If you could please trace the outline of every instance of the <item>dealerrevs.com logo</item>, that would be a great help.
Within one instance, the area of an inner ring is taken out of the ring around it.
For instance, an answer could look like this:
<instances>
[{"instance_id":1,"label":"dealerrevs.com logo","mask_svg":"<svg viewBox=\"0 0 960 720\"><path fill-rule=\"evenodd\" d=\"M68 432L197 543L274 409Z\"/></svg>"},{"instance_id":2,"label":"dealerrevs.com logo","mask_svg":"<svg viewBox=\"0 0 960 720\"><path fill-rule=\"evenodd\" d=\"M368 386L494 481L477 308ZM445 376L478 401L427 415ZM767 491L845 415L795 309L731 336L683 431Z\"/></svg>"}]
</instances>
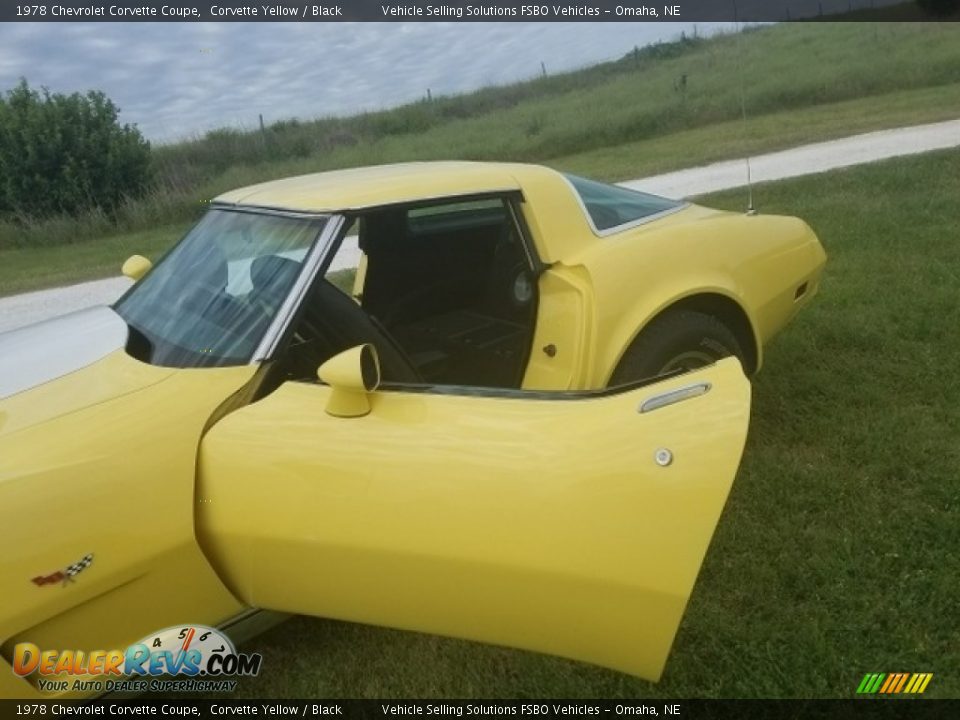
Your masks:
<instances>
[{"instance_id":1,"label":"dealerrevs.com logo","mask_svg":"<svg viewBox=\"0 0 960 720\"><path fill-rule=\"evenodd\" d=\"M123 650L42 650L33 643L19 643L14 647L13 672L23 678L37 674L37 685L42 692L80 691L84 692L155 691L233 691L237 685L236 676L254 676L259 673L262 660L260 653L238 653L228 637L216 629L200 625L186 625L167 628L151 635Z\"/></svg>"}]
</instances>

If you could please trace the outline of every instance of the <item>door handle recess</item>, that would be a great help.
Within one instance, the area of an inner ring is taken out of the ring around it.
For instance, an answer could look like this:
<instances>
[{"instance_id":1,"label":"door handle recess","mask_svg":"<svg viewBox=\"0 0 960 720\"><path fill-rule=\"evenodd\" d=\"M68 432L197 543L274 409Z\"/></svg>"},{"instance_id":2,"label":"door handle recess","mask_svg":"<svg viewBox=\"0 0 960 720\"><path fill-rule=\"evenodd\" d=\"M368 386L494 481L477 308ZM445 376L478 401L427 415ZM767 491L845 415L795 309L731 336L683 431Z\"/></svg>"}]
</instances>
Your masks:
<instances>
[{"instance_id":1,"label":"door handle recess","mask_svg":"<svg viewBox=\"0 0 960 720\"><path fill-rule=\"evenodd\" d=\"M638 413L645 413L686 400L706 394L712 387L711 383L707 382L701 382L684 386L665 392L654 395L644 400L640 405L638 409Z\"/></svg>"}]
</instances>

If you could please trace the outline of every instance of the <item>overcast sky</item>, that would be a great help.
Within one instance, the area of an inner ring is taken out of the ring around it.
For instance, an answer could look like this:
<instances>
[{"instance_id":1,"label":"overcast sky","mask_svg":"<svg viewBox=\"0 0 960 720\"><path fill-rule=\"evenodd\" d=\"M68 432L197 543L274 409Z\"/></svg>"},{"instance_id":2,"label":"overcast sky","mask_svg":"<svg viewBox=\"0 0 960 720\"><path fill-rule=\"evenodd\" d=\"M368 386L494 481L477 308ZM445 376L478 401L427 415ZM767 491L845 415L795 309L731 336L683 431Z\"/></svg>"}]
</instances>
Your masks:
<instances>
[{"instance_id":1,"label":"overcast sky","mask_svg":"<svg viewBox=\"0 0 960 720\"><path fill-rule=\"evenodd\" d=\"M634 47L693 32L693 24L593 23L209 23L29 23L0 25L0 89L9 90L23 75L32 86L45 86L55 93L102 89L121 109L121 121L135 123L152 141L167 141L225 126L255 127L260 112L267 123L291 117L306 118L388 107L424 96L428 87L434 95L454 93L531 77L539 73L541 61L551 73L620 57ZM704 35L733 24L699 23L696 31Z\"/></svg>"}]
</instances>

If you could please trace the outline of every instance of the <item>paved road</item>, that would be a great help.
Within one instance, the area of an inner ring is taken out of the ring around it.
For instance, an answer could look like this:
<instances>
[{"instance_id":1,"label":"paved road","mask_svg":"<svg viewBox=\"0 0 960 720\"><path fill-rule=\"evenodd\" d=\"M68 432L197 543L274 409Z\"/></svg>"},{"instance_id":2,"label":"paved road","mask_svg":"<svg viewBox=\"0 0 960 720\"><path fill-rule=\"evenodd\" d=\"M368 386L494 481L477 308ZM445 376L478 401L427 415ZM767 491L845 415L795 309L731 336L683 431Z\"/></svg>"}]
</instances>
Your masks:
<instances>
[{"instance_id":1,"label":"paved road","mask_svg":"<svg viewBox=\"0 0 960 720\"><path fill-rule=\"evenodd\" d=\"M960 145L960 120L868 133L767 154L750 158L752 180L758 183L822 172L833 169ZM128 280L118 277L18 295L0 299L0 332L75 310L112 302L130 285ZM670 197L688 197L746 185L746 164L744 160L735 160L624 182L624 186ZM332 269L355 267L359 254L356 243L348 238Z\"/></svg>"}]
</instances>

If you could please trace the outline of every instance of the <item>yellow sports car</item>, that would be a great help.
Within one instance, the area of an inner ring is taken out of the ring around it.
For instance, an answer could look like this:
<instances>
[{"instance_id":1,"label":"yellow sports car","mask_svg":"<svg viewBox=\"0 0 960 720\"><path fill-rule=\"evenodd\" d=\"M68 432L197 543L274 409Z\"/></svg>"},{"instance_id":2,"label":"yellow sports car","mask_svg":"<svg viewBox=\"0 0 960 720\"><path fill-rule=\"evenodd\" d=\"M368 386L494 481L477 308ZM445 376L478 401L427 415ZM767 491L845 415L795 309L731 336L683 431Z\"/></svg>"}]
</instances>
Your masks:
<instances>
[{"instance_id":1,"label":"yellow sports car","mask_svg":"<svg viewBox=\"0 0 960 720\"><path fill-rule=\"evenodd\" d=\"M8 541L0 571L0 696L98 692L97 685L50 684L51 678L130 674L131 667L110 653L179 623L185 652L196 625L237 633L262 610L315 615L473 639L583 660L658 680L740 460L749 422L749 375L760 367L764 345L815 293L826 256L811 229L796 218L722 212L526 165L450 162L370 167L291 178L227 192L156 266L136 255L123 268L136 282L120 301L0 335L0 524Z\"/></svg>"}]
</instances>

